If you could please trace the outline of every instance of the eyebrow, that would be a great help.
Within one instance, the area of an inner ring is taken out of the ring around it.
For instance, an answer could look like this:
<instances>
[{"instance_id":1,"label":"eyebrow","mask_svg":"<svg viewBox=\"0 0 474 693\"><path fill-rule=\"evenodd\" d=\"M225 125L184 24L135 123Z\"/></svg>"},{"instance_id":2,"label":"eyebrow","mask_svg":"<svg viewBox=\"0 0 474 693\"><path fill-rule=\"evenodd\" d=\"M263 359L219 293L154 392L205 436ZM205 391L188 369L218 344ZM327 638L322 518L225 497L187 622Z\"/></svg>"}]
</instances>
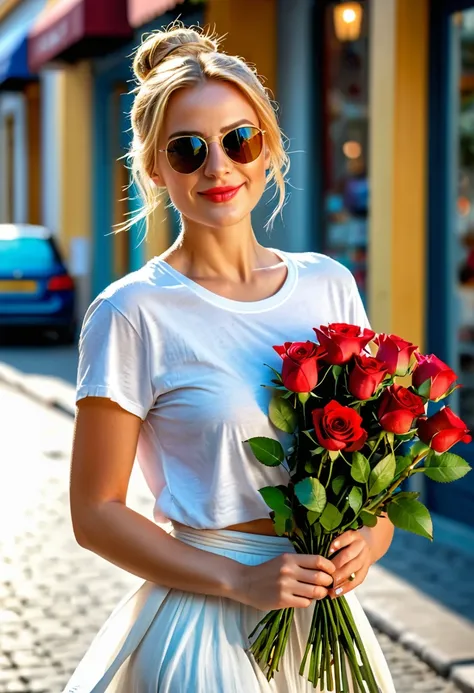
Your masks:
<instances>
[{"instance_id":1,"label":"eyebrow","mask_svg":"<svg viewBox=\"0 0 474 693\"><path fill-rule=\"evenodd\" d=\"M243 119L225 127L221 128L220 133L222 134L240 126L245 125L254 127L258 127L253 124L247 119ZM196 130L190 131L179 131L172 134L168 137L168 141L181 136L189 136L196 135L205 138L205 135L200 132Z\"/></svg>"}]
</instances>

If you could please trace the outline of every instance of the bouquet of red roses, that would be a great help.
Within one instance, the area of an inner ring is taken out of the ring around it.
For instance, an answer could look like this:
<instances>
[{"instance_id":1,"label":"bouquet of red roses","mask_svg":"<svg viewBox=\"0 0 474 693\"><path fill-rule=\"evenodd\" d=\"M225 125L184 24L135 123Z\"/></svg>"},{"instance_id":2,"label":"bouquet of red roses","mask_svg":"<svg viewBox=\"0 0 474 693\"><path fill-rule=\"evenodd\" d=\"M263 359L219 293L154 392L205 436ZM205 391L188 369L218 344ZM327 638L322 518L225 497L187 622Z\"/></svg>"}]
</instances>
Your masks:
<instances>
[{"instance_id":1,"label":"bouquet of red roses","mask_svg":"<svg viewBox=\"0 0 474 693\"><path fill-rule=\"evenodd\" d=\"M438 402L453 392L458 375L434 355L422 356L416 346L394 335L379 334L353 325L336 323L314 329L319 342L290 342L273 347L282 358L281 373L272 368L276 377L272 381L273 394L269 408L270 421L279 429L293 436L286 452L278 440L265 437L250 438L248 442L256 458L267 466L284 465L289 473L289 485L269 486L259 490L270 510L276 533L289 538L297 552L328 557L329 548L335 538L347 530L376 525L378 516L386 515L396 527L432 538L432 521L428 510L418 499L418 493L401 490L400 485L413 474L423 473L433 481L448 482L460 479L471 469L466 460L447 451L459 441L470 442L471 438L465 424L449 407L442 407L431 416L427 416L427 402ZM361 638L345 598L329 599L316 601L306 649L299 673L321 689L345 693L349 691L378 693L378 687ZM249 648L270 679L277 670L288 639L293 617L293 608L270 611L249 637L259 633ZM411 383L407 388L396 380L411 375ZM375 356L371 356L367 345L372 342L378 347ZM407 440L413 443L407 452L400 451Z\"/></svg>"}]
</instances>

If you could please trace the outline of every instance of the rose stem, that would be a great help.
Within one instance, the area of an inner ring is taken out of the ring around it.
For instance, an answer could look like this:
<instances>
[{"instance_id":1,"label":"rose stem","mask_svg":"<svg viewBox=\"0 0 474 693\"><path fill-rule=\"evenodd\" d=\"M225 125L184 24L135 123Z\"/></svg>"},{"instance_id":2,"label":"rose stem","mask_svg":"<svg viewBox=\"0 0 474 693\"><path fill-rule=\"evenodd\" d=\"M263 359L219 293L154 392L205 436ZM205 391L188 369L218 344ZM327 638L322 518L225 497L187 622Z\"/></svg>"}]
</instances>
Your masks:
<instances>
[{"instance_id":1,"label":"rose stem","mask_svg":"<svg viewBox=\"0 0 474 693\"><path fill-rule=\"evenodd\" d=\"M323 603L324 611L324 624L326 647L326 667L327 687L331 692L333 689L333 680L331 660L331 641L329 637L328 619L326 606ZM334 652L333 655L334 658Z\"/></svg>"},{"instance_id":2,"label":"rose stem","mask_svg":"<svg viewBox=\"0 0 474 693\"><path fill-rule=\"evenodd\" d=\"M376 681L362 640L358 631L350 608L345 599L342 600L340 605L343 612L351 626L354 634L354 638L362 660L366 674L366 679L370 686L374 686L375 693L378 693L378 685Z\"/></svg>"},{"instance_id":3,"label":"rose stem","mask_svg":"<svg viewBox=\"0 0 474 693\"><path fill-rule=\"evenodd\" d=\"M362 691L364 691L363 681L358 665L353 641L347 627L342 611L337 599L333 601L336 616L341 625L342 633L346 642L347 650L347 656L353 675ZM373 692L378 693L378 691Z\"/></svg>"}]
</instances>

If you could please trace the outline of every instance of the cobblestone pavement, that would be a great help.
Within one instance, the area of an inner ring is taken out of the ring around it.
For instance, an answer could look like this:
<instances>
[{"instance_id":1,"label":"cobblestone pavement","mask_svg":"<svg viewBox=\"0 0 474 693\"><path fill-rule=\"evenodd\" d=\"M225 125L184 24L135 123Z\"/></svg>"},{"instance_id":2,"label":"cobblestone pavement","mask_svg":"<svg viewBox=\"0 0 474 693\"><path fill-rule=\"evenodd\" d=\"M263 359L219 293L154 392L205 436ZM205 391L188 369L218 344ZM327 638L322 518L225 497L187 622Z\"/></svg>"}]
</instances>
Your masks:
<instances>
[{"instance_id":1,"label":"cobblestone pavement","mask_svg":"<svg viewBox=\"0 0 474 693\"><path fill-rule=\"evenodd\" d=\"M137 579L78 546L72 534L68 506L69 455L72 437L72 420L58 411L45 408L15 391L0 386L0 471L3 483L0 489L0 552L3 559L0 568L0 693L59 693L96 632L117 602ZM431 672L428 666L398 644L379 633L379 638L394 676L397 692L456 693L457 687ZM133 508L150 518L152 503L140 475L134 475L128 501Z\"/></svg>"}]
</instances>

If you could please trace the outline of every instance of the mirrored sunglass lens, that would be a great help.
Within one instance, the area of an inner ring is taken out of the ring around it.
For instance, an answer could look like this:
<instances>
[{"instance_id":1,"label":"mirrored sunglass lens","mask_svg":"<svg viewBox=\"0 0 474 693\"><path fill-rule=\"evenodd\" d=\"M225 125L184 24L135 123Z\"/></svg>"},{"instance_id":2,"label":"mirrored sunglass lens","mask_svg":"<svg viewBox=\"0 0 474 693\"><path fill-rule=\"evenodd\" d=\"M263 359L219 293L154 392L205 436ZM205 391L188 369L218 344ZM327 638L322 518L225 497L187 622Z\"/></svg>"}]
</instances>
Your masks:
<instances>
[{"instance_id":1,"label":"mirrored sunglass lens","mask_svg":"<svg viewBox=\"0 0 474 693\"><path fill-rule=\"evenodd\" d=\"M262 151L263 137L261 131L256 128L244 126L237 128L226 134L223 140L223 145L228 156L237 163L242 164L250 163L256 160Z\"/></svg>"},{"instance_id":2,"label":"mirrored sunglass lens","mask_svg":"<svg viewBox=\"0 0 474 693\"><path fill-rule=\"evenodd\" d=\"M167 151L169 163L175 171L182 173L191 173L197 170L203 163L206 157L206 143L198 137L194 136L187 136L175 139L170 144Z\"/></svg>"}]
</instances>

